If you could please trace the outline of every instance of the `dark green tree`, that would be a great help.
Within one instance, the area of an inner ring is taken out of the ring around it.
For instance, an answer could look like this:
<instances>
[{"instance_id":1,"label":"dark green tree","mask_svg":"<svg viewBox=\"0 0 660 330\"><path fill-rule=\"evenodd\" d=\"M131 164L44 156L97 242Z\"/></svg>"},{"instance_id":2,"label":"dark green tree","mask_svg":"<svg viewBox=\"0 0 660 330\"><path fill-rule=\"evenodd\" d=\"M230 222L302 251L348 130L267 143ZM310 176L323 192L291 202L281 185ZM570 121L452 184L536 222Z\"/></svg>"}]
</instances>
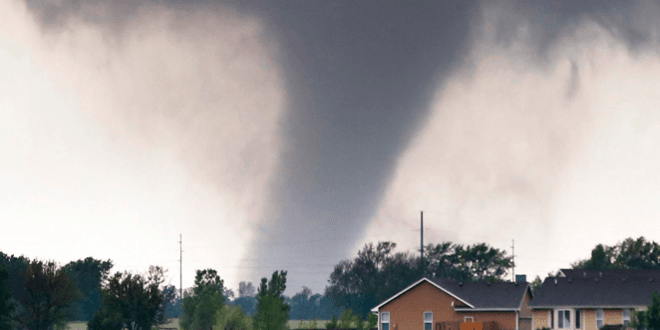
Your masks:
<instances>
[{"instance_id":1,"label":"dark green tree","mask_svg":"<svg viewBox=\"0 0 660 330\"><path fill-rule=\"evenodd\" d=\"M224 289L224 283L213 269L207 269L205 270L197 270L196 274L195 283L192 293L184 298L183 303L183 313L180 324L184 330L212 329L215 323L216 313L223 307L225 300L223 295Z\"/></svg>"},{"instance_id":2,"label":"dark green tree","mask_svg":"<svg viewBox=\"0 0 660 330\"><path fill-rule=\"evenodd\" d=\"M80 294L80 296L71 307L73 309L69 312L70 320L89 321L100 307L101 303L101 291L103 283L108 279L109 273L113 265L111 260L103 261L88 257L88 258L70 262L63 267L67 275L75 284Z\"/></svg>"},{"instance_id":3,"label":"dark green tree","mask_svg":"<svg viewBox=\"0 0 660 330\"><path fill-rule=\"evenodd\" d=\"M315 301L311 300L312 295L312 291L307 287L303 287L302 292L297 293L291 298L291 302L290 319L295 320L312 320L315 316Z\"/></svg>"},{"instance_id":4,"label":"dark green tree","mask_svg":"<svg viewBox=\"0 0 660 330\"><path fill-rule=\"evenodd\" d=\"M168 317L175 317L179 315L170 315L173 310L177 304L177 295L178 291L176 287L172 285L167 285L162 289L163 297L163 305L162 312L159 313L158 320L158 324L164 324L168 322Z\"/></svg>"},{"instance_id":5,"label":"dark green tree","mask_svg":"<svg viewBox=\"0 0 660 330\"><path fill-rule=\"evenodd\" d=\"M0 252L0 264L7 266L8 276L8 283L12 296L12 301L18 304L24 296L26 292L24 286L22 274L26 271L30 260L23 256L18 257L13 255L10 256Z\"/></svg>"},{"instance_id":6,"label":"dark green tree","mask_svg":"<svg viewBox=\"0 0 660 330\"><path fill-rule=\"evenodd\" d=\"M462 282L485 281L503 281L507 271L512 265L512 258L507 256L505 251L490 247L483 243L470 246L457 245L447 242L435 245L431 244L425 247L425 262L421 262L419 257L400 252L394 253L395 243L391 242L379 242L376 246L367 243L355 259L341 261L334 269L330 276L330 284L326 289L326 295L335 301L336 307L341 306L351 309L363 318L368 315L371 308L409 285L413 281L425 276L448 277Z\"/></svg>"},{"instance_id":7,"label":"dark green tree","mask_svg":"<svg viewBox=\"0 0 660 330\"><path fill-rule=\"evenodd\" d=\"M110 278L102 291L102 297L101 308L95 313L93 318L88 323L88 330L150 330L158 321L159 312L162 308L164 299L160 286L162 282L163 272L162 268L151 266L148 276L136 275L125 272L123 273L118 272Z\"/></svg>"},{"instance_id":8,"label":"dark green tree","mask_svg":"<svg viewBox=\"0 0 660 330\"><path fill-rule=\"evenodd\" d=\"M330 276L330 286L326 287L326 295L335 302L335 312L339 312L339 306L351 309L356 313L364 317L369 313L369 309L379 302L399 291L404 287L410 284L411 279L419 278L422 274L418 258L413 257L406 253L392 253L397 244L391 242L380 242L375 246L370 243L363 248L355 259L341 261L334 269Z\"/></svg>"},{"instance_id":9,"label":"dark green tree","mask_svg":"<svg viewBox=\"0 0 660 330\"><path fill-rule=\"evenodd\" d=\"M244 314L252 316L256 313L256 308L258 301L256 297L248 296L243 296L245 297L240 297L235 299L232 303L232 304L236 306L240 306L243 310Z\"/></svg>"},{"instance_id":10,"label":"dark green tree","mask_svg":"<svg viewBox=\"0 0 660 330\"><path fill-rule=\"evenodd\" d=\"M537 275L533 282L531 284L532 292L536 292L541 286L543 282L539 276Z\"/></svg>"},{"instance_id":11,"label":"dark green tree","mask_svg":"<svg viewBox=\"0 0 660 330\"><path fill-rule=\"evenodd\" d=\"M326 323L325 328L326 326L326 330L333 330L338 329L338 319L336 315L333 315L330 321Z\"/></svg>"},{"instance_id":12,"label":"dark green tree","mask_svg":"<svg viewBox=\"0 0 660 330\"><path fill-rule=\"evenodd\" d=\"M287 329L288 325L290 306L285 303L285 299L283 293L286 288L286 279L287 271L276 272L273 273L270 281L263 277L258 292L258 298L257 311L254 320L255 329L260 330L280 330Z\"/></svg>"},{"instance_id":13,"label":"dark green tree","mask_svg":"<svg viewBox=\"0 0 660 330\"><path fill-rule=\"evenodd\" d=\"M64 328L66 324L66 309L74 302L78 295L78 291L73 282L67 277L66 272L52 261L44 261L34 260L29 263L27 268L22 275L25 293L20 301L23 308L17 316L17 320L20 327L26 328L32 330L50 330L54 328Z\"/></svg>"},{"instance_id":14,"label":"dark green tree","mask_svg":"<svg viewBox=\"0 0 660 330\"><path fill-rule=\"evenodd\" d=\"M595 270L618 269L651 269L660 270L660 245L653 241L649 242L643 236L636 239L629 238L612 246L607 246L599 243L592 251L590 259L580 260L570 265L574 268L583 268Z\"/></svg>"},{"instance_id":15,"label":"dark green tree","mask_svg":"<svg viewBox=\"0 0 660 330\"><path fill-rule=\"evenodd\" d=\"M252 318L247 315L243 312L242 308L238 306L234 306L224 305L218 313L216 324L216 329L231 330L253 330L253 322Z\"/></svg>"},{"instance_id":16,"label":"dark green tree","mask_svg":"<svg viewBox=\"0 0 660 330\"><path fill-rule=\"evenodd\" d=\"M0 264L0 330L10 330L12 327L12 316L15 306L12 300L10 288L9 283L9 273L5 265Z\"/></svg>"},{"instance_id":17,"label":"dark green tree","mask_svg":"<svg viewBox=\"0 0 660 330\"><path fill-rule=\"evenodd\" d=\"M636 312L633 316L632 321L630 326L639 330L644 329L655 330L660 329L660 295L655 290L652 294L652 302L648 307L646 311L640 311Z\"/></svg>"},{"instance_id":18,"label":"dark green tree","mask_svg":"<svg viewBox=\"0 0 660 330\"><path fill-rule=\"evenodd\" d=\"M505 251L490 247L484 243L469 246L464 248L460 245L456 247L456 252L459 265L458 267L464 275L463 281L486 281L491 282L501 280L506 275L508 270L514 265L511 257L507 257Z\"/></svg>"}]
</instances>

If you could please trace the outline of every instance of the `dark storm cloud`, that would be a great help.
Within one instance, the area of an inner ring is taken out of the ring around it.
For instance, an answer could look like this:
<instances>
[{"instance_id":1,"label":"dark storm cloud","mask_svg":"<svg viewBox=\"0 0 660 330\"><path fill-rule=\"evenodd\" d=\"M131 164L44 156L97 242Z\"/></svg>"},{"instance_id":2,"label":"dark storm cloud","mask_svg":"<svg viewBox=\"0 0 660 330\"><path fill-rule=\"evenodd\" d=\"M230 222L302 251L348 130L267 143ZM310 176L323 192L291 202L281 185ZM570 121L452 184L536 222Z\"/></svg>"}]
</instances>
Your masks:
<instances>
[{"instance_id":1,"label":"dark storm cloud","mask_svg":"<svg viewBox=\"0 0 660 330\"><path fill-rule=\"evenodd\" d=\"M472 2L427 4L350 2L298 2L293 5L269 8L269 19L277 29L275 37L282 48L288 95L288 115L283 124L284 133L290 143L285 150L277 180L269 192L271 200L261 223L261 233L256 242L289 242L283 245L253 244L253 254L260 265L286 265L287 260L302 262L322 261L327 275L331 266L351 253L352 243L360 238L383 192L398 156L427 114L429 101L445 76L460 62L465 49L470 22L477 9ZM295 290L305 283L297 281L291 284Z\"/></svg>"},{"instance_id":2,"label":"dark storm cloud","mask_svg":"<svg viewBox=\"0 0 660 330\"><path fill-rule=\"evenodd\" d=\"M325 281L332 265L349 255L354 241L359 240L390 180L396 161L429 115L429 104L444 82L464 64L463 59L483 25L482 15L484 8L494 9L496 14L496 42L505 47L520 38L520 28L527 28L540 61L547 65L546 54L556 42L572 34L582 22L591 21L600 25L634 51L658 45L658 8L656 2L586 1L475 2L471 1L409 2L290 1L275 5L271 1L222 1L242 13L254 15L265 21L270 39L279 45L278 59L283 68L287 93L286 114L280 124L280 133L285 139L277 171L267 192L268 200L264 215L255 229L257 236L251 244L250 257L245 266L254 267L253 280L277 269L289 269L290 288L297 291L304 284L320 290L322 283L309 283L306 278ZM185 11L212 8L221 2L209 1L156 1L148 2L120 1L110 5L99 0L79 1L49 1L25 0L48 27L61 26L72 14L87 21L121 27L121 22L131 19L136 11L154 4ZM573 95L579 88L579 69L573 64L566 95ZM309 265L324 272L310 276L310 270L289 265ZM516 184L510 189L525 190L526 185Z\"/></svg>"},{"instance_id":3,"label":"dark storm cloud","mask_svg":"<svg viewBox=\"0 0 660 330\"><path fill-rule=\"evenodd\" d=\"M656 19L660 13L660 9L657 1L618 1L614 0L598 1L593 0L581 1L556 0L552 1L534 0L530 1L505 1L485 2L484 7L497 8L498 15L496 40L499 44L507 46L520 37L520 28L529 28L529 46L535 49L541 60L547 56L547 51L563 38L573 36L579 25L589 21L594 22L606 30L614 37L625 43L631 51L658 47L660 37L657 32L660 28L660 21Z\"/></svg>"}]
</instances>

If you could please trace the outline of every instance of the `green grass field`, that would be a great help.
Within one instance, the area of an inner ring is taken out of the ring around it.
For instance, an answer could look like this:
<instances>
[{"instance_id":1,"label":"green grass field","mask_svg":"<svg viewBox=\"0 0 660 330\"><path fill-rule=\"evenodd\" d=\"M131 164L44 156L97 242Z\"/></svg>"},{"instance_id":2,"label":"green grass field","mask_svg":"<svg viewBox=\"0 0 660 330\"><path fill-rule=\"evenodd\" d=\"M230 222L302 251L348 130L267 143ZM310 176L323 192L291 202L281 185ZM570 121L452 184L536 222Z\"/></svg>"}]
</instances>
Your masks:
<instances>
[{"instance_id":1,"label":"green grass field","mask_svg":"<svg viewBox=\"0 0 660 330\"><path fill-rule=\"evenodd\" d=\"M87 330L87 326L86 322L69 322L68 326L70 330ZM308 325L311 321L293 320L289 320L289 326L292 330L295 329L300 329L301 322L304 322L304 325ZM175 328L179 329L179 319L171 319L168 324L159 326L159 328ZM317 320L317 329L325 329L325 326L328 320Z\"/></svg>"},{"instance_id":2,"label":"green grass field","mask_svg":"<svg viewBox=\"0 0 660 330\"><path fill-rule=\"evenodd\" d=\"M87 330L87 323L85 322L69 322L67 325L70 330ZM159 328L175 328L179 329L179 320L177 319L171 319L170 322L164 325L160 325Z\"/></svg>"},{"instance_id":3,"label":"green grass field","mask_svg":"<svg viewBox=\"0 0 660 330\"><path fill-rule=\"evenodd\" d=\"M303 321L304 320L289 320L289 325L290 329L300 329L300 323L303 322L307 325L311 322L307 320ZM316 329L325 329L325 325L330 321L328 320L317 320L316 322L317 324Z\"/></svg>"},{"instance_id":4,"label":"green grass field","mask_svg":"<svg viewBox=\"0 0 660 330\"><path fill-rule=\"evenodd\" d=\"M74 330L87 330L87 323L85 322L69 322L67 325L69 329Z\"/></svg>"}]
</instances>

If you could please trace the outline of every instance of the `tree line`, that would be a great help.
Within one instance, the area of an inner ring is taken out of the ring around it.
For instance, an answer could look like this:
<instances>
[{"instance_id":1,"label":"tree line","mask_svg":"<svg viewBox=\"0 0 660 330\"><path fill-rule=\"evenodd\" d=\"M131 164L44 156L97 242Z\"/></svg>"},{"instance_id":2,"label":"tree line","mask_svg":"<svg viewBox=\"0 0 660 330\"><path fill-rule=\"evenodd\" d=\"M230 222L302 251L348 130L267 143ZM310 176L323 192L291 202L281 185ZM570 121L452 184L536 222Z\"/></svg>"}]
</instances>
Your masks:
<instances>
[{"instance_id":1,"label":"tree line","mask_svg":"<svg viewBox=\"0 0 660 330\"><path fill-rule=\"evenodd\" d=\"M163 324L170 318L179 318L183 330L208 330L219 329L238 330L285 329L289 319L308 320L332 320L325 326L329 329L341 328L350 324L351 328L370 329L376 322L369 310L423 276L451 278L462 282L505 281L514 261L506 252L484 244L464 245L447 242L426 245L424 257L408 252L395 252L396 245L393 241L365 245L354 258L342 261L334 267L323 294L315 294L306 286L292 297L284 296L287 271L274 272L270 279L262 278L258 288L247 282L240 282L236 298L214 269L197 270L194 287L185 290L182 298L174 286L164 284L165 269L153 265L144 275L118 271L111 275L112 261L89 258L71 262L61 267L51 261L31 260L22 256L7 255L0 252L0 329L63 330L69 320L87 321L89 330L151 330L154 325ZM629 238L613 246L597 245L593 250L589 259L579 260L571 265L575 268L600 269L660 269L660 246L641 237L637 239ZM637 322L650 322L652 315L647 314ZM540 285L538 276L534 284Z\"/></svg>"}]
</instances>

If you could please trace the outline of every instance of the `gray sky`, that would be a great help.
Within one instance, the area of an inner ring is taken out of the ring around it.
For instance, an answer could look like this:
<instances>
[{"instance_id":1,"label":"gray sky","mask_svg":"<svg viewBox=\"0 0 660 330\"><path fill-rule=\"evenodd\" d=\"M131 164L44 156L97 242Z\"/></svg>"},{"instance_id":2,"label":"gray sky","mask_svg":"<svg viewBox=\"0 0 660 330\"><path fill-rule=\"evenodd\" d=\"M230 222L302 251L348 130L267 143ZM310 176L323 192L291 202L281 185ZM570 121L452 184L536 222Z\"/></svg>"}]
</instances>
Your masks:
<instances>
[{"instance_id":1,"label":"gray sky","mask_svg":"<svg viewBox=\"0 0 660 330\"><path fill-rule=\"evenodd\" d=\"M394 240L402 251L419 249L419 211L425 211L425 242L485 243L507 250L515 238L517 273L542 276L586 256L597 243L613 244L629 236L658 240L653 224L660 214L659 193L660 102L659 6L657 2L490 1L486 2L343 2L293 1L275 5L268 1L134 1L12 0L0 3L0 81L4 94L0 101L0 216L7 229L0 232L0 251L65 262L89 256L115 260L117 270L145 271L151 263L167 267L173 284L178 284L178 234L184 234L184 286L192 285L195 269L215 268L234 290L240 280L256 281L278 269L289 270L287 295L297 292L305 285L321 293L334 264L351 257L367 242Z\"/></svg>"}]
</instances>

